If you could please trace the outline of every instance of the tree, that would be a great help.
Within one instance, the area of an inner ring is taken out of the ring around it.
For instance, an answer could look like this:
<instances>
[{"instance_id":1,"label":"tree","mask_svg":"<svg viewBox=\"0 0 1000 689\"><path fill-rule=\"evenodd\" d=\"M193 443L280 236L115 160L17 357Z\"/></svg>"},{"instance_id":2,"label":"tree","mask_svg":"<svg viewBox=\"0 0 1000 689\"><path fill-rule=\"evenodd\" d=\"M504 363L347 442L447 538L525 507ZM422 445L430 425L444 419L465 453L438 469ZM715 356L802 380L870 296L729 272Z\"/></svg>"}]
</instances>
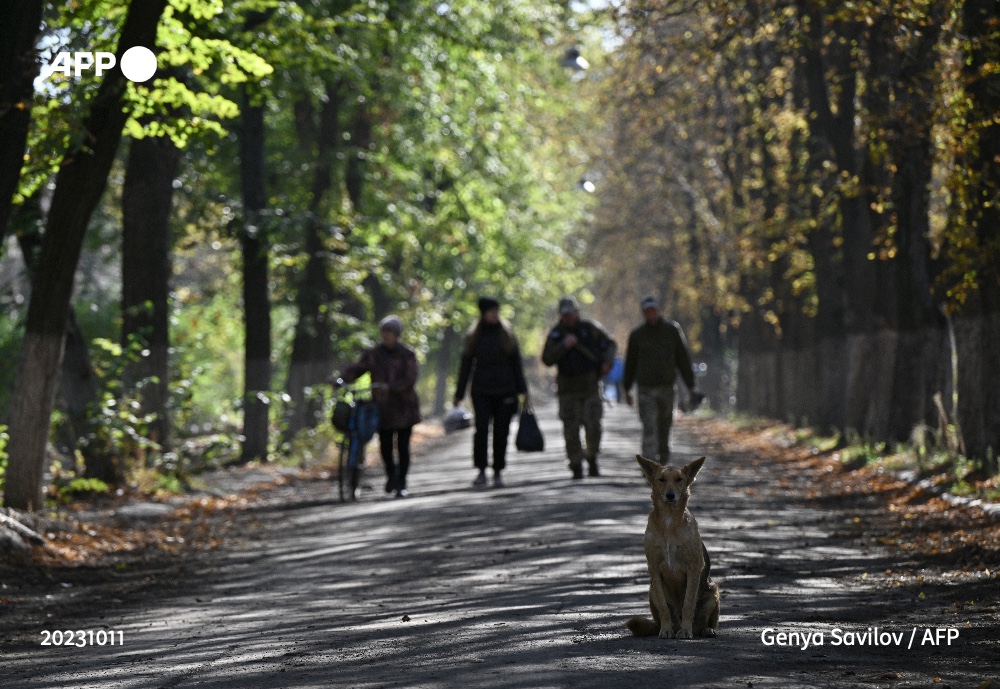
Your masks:
<instances>
[{"instance_id":1,"label":"tree","mask_svg":"<svg viewBox=\"0 0 1000 689\"><path fill-rule=\"evenodd\" d=\"M265 139L264 106L258 96L252 95L249 87L245 87L239 131L240 149L240 175L244 206L245 224L239 231L242 259L245 342L245 372L243 402L244 420L242 462L267 458L269 430L268 412L270 403L271 363L271 316L270 311L268 229L265 214L267 199L265 176Z\"/></svg>"},{"instance_id":2,"label":"tree","mask_svg":"<svg viewBox=\"0 0 1000 689\"><path fill-rule=\"evenodd\" d=\"M85 121L86 147L81 146L65 157L60 168L44 234L25 327L13 397L10 433L12 439L4 504L18 509L35 510L42 505L41 491L47 435L63 350L65 326L76 268L84 235L92 212L101 198L128 115L123 107L126 81L119 66L106 74ZM122 29L117 52L118 63L125 50L134 46L155 44L157 24L166 6L166 0L132 0Z\"/></svg>"},{"instance_id":3,"label":"tree","mask_svg":"<svg viewBox=\"0 0 1000 689\"><path fill-rule=\"evenodd\" d=\"M30 105L33 93L33 81L38 74L39 64L34 52L35 44L40 28L43 6L42 0L11 0L0 7L0 25L5 27L6 38L0 45L0 245L5 237L13 196L17 189L24 158L31 115Z\"/></svg>"},{"instance_id":4,"label":"tree","mask_svg":"<svg viewBox=\"0 0 1000 689\"><path fill-rule=\"evenodd\" d=\"M151 439L165 451L170 447L170 421L168 413L169 387L169 331L170 221L175 180L181 160L181 151L168 136L134 139L129 149L122 191L122 346L128 351L132 338L142 342L139 358L126 366L124 383L127 390L142 382L140 396L142 413L156 415L150 429Z\"/></svg>"}]
</instances>

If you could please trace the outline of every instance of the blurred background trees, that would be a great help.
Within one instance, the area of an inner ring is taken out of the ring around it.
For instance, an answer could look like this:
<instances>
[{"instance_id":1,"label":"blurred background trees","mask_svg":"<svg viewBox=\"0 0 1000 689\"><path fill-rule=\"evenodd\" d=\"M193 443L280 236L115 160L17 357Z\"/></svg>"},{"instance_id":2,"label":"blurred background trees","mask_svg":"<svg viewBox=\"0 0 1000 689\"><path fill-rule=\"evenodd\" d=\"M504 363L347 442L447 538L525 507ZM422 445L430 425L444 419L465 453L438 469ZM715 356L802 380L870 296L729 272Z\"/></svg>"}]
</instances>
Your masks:
<instances>
[{"instance_id":1,"label":"blurred background trees","mask_svg":"<svg viewBox=\"0 0 1000 689\"><path fill-rule=\"evenodd\" d=\"M9 363L0 376L0 444L9 432L6 503L37 508L45 470L117 483L145 473L169 485L204 467L293 455L325 428L329 375L375 338L377 319L398 312L422 363L421 396L429 413L444 409L462 335L483 293L500 298L532 362L560 294L572 292L624 342L644 294L655 293L689 336L711 404L886 442L930 433L994 472L1000 435L1000 236L998 228L998 9L990 1L899 2L622 0L618 2L360 0L84 0L59 9L28 0L11 0L0 11L11 38L0 51L0 351ZM118 71L66 77L38 72L59 50L118 51L139 43L156 46L159 70L151 82L130 85ZM568 58L586 54L590 70Z\"/></svg>"},{"instance_id":2,"label":"blurred background trees","mask_svg":"<svg viewBox=\"0 0 1000 689\"><path fill-rule=\"evenodd\" d=\"M503 0L317 2L266 0L89 0L58 9L22 0L4 9L17 40L0 53L0 125L5 133L0 159L3 225L1 348L10 363L0 381L0 425L9 426L5 501L29 510L41 505L44 471L63 472L116 483L145 470L174 481L205 465L267 459L315 432L326 416L327 377L377 337L375 322L392 311L401 315L424 364L423 400L440 410L457 358L456 339L473 320L477 296L493 293L505 302L505 315L516 319L529 353L558 295L584 285L578 251L564 240L579 229L590 199L574 187L587 162L589 105L559 61L568 46L588 35L587 16L556 3ZM38 73L59 51L123 51L132 45L156 46L159 72L146 84L129 84L117 68L99 76Z\"/></svg>"},{"instance_id":3,"label":"blurred background trees","mask_svg":"<svg viewBox=\"0 0 1000 689\"><path fill-rule=\"evenodd\" d=\"M948 435L986 471L995 471L1000 439L1000 358L996 344L1000 322L1000 225L994 216L998 190L996 137L998 14L996 3L948 2L837 3L820 0L688 3L680 0L621 3L613 12L621 42L608 99L614 114L614 153L607 157L591 239L600 312L620 336L635 319L639 294L650 291L662 297L694 342L710 376L705 382L714 402L756 414L856 433L875 441L902 441L933 427Z\"/></svg>"}]
</instances>

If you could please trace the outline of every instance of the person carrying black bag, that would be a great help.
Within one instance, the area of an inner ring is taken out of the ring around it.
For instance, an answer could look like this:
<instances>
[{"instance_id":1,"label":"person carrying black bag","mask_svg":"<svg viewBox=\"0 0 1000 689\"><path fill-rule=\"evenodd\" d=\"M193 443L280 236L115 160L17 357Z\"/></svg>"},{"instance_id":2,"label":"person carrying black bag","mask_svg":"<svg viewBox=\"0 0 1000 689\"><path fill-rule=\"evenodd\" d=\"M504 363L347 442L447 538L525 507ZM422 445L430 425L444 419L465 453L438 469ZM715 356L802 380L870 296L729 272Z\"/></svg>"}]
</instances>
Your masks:
<instances>
[{"instance_id":1,"label":"person carrying black bag","mask_svg":"<svg viewBox=\"0 0 1000 689\"><path fill-rule=\"evenodd\" d=\"M477 301L481 316L469 331L465 338L456 392L453 402L456 407L463 399L471 376L471 395L475 420L475 431L473 441L473 461L479 472L472 485L479 487L487 484L489 432L491 422L493 429L493 485L498 488L503 486L502 472L505 468L508 439L511 421L518 410L518 395L528 395L519 346L510 325L499 317L499 301L490 297L483 297Z\"/></svg>"}]
</instances>

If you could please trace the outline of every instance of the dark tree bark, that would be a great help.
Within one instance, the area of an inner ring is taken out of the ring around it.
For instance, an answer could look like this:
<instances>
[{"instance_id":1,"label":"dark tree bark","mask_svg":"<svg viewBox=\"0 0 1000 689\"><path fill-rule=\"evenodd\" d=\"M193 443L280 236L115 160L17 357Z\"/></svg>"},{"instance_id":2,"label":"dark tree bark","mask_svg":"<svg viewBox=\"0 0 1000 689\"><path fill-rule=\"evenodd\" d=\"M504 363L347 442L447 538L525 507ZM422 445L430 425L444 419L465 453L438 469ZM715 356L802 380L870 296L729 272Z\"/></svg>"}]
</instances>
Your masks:
<instances>
[{"instance_id":1,"label":"dark tree bark","mask_svg":"<svg viewBox=\"0 0 1000 689\"><path fill-rule=\"evenodd\" d=\"M902 441L909 439L915 426L921 424L933 425L936 415L932 396L949 388L946 363L948 359L946 324L939 305L933 297L933 270L930 243L930 206L934 145L931 128L934 121L934 95L939 55L936 47L940 37L945 3L930 6L935 15L922 29L920 41L900 57L899 84L895 89L896 113L889 130L895 133L889 149L895 165L891 195L896 221L894 271L897 311L895 315L898 335L887 439Z\"/></svg>"},{"instance_id":2,"label":"dark tree bark","mask_svg":"<svg viewBox=\"0 0 1000 689\"><path fill-rule=\"evenodd\" d=\"M334 298L334 288L329 276L329 248L326 241L325 225L321 220L327 194L333 186L337 144L341 134L342 89L338 82L327 86L317 129L316 155L304 244L307 255L306 273L299 287L296 301L299 311L286 390L291 400L286 416L286 438L290 439L302 428L315 426L320 420L320 408L314 399L306 399L306 387L325 382L333 370L331 311Z\"/></svg>"},{"instance_id":3,"label":"dark tree bark","mask_svg":"<svg viewBox=\"0 0 1000 689\"><path fill-rule=\"evenodd\" d=\"M447 387L448 375L454 365L453 358L454 345L459 336L452 325L450 325L444 328L437 355L437 366L435 384L435 393L433 409L433 415L442 415L449 400Z\"/></svg>"},{"instance_id":4,"label":"dark tree bark","mask_svg":"<svg viewBox=\"0 0 1000 689\"><path fill-rule=\"evenodd\" d=\"M124 110L125 77L117 66L103 80L83 126L85 147L70 152L64 159L56 178L56 185L40 252L38 268L34 281L13 395L10 434L11 438L5 504L13 508L34 511L42 506L42 483L46 442L63 353L66 321L75 275L84 236L91 216L102 195L117 151L127 114ZM166 5L166 0L133 0L129 7L118 46L118 62L126 49L137 45L154 46L158 21Z\"/></svg>"},{"instance_id":5,"label":"dark tree bark","mask_svg":"<svg viewBox=\"0 0 1000 689\"><path fill-rule=\"evenodd\" d=\"M995 40L995 28L1000 18L1000 4L993 0L967 0L963 9L964 32L973 47L964 66L972 108L967 120L978 125L969 135L975 144L965 163L972 177L966 221L974 233L978 255L972 258L978 270L978 291L972 294L955 321L955 327L959 358L958 416L969 456L981 458L993 455L992 470L998 469L997 458L1000 454L1000 346L1000 266L1000 206L995 200L1000 188L1000 127L995 116L1000 109L1000 75L987 67L1000 59L1000 49Z\"/></svg>"},{"instance_id":6,"label":"dark tree bark","mask_svg":"<svg viewBox=\"0 0 1000 689\"><path fill-rule=\"evenodd\" d=\"M370 151L370 145L372 141L372 115L367 103L361 103L356 106L352 119L350 128L351 140L351 153L347 160L345 172L345 188L355 211L361 211L363 201L362 196L364 187L366 162Z\"/></svg>"},{"instance_id":7,"label":"dark tree bark","mask_svg":"<svg viewBox=\"0 0 1000 689\"><path fill-rule=\"evenodd\" d=\"M42 0L6 0L0 7L0 24L3 28L4 38L0 43L0 247L5 239L11 208L12 198L17 189L23 162L30 123L31 103L34 91L33 82L38 74L40 66L35 50L35 45L40 29L43 5Z\"/></svg>"},{"instance_id":8,"label":"dark tree bark","mask_svg":"<svg viewBox=\"0 0 1000 689\"><path fill-rule=\"evenodd\" d=\"M93 429L90 421L94 406L99 400L100 386L90 358L87 341L78 323L75 310L71 305L66 324L65 351L62 363L57 400L67 416L70 425L60 435L68 454L73 455L78 449L83 456L86 476L114 482L114 459L101 449L86 442L80 444L80 439L86 439ZM16 234L29 278L35 274L42 235L39 225L42 215L39 198L37 193L13 211L9 225Z\"/></svg>"},{"instance_id":9,"label":"dark tree bark","mask_svg":"<svg viewBox=\"0 0 1000 689\"><path fill-rule=\"evenodd\" d=\"M817 262L817 276L820 293L820 355L822 384L834 397L823 405L822 418L834 421L840 429L864 429L877 409L877 403L873 403L872 383L877 380L880 360L876 333L881 324L876 317L877 277L874 262L867 257L872 250L873 229L867 194L870 168L866 168L856 131L857 98L859 70L857 47L861 38L862 26L855 22L839 22L833 28L835 39L824 49L827 30L825 5L814 0L799 0L798 7L805 34L802 69L810 113L810 134L815 158L825 156L836 164L838 170L859 181L863 193L840 193L838 198L841 248L839 252L833 247L837 236L823 228L810 236L810 247ZM838 86L832 96L827 72Z\"/></svg>"},{"instance_id":10,"label":"dark tree bark","mask_svg":"<svg viewBox=\"0 0 1000 689\"><path fill-rule=\"evenodd\" d=\"M263 214L267 204L265 177L266 172L264 110L263 104L253 103L244 88L239 136L242 191L246 223L240 234L242 256L245 339L244 438L241 461L266 460L268 452L269 418L269 397L271 381L271 323L269 285L269 246Z\"/></svg>"},{"instance_id":11,"label":"dark tree bark","mask_svg":"<svg viewBox=\"0 0 1000 689\"><path fill-rule=\"evenodd\" d=\"M170 223L175 178L180 164L181 152L168 137L133 139L127 161L122 193L123 228L122 247L122 345L127 347L131 338L139 338L146 353L126 367L123 383L127 389L145 380L140 393L142 413L157 415L150 428L150 436L165 452L170 446L169 391L169 333Z\"/></svg>"}]
</instances>

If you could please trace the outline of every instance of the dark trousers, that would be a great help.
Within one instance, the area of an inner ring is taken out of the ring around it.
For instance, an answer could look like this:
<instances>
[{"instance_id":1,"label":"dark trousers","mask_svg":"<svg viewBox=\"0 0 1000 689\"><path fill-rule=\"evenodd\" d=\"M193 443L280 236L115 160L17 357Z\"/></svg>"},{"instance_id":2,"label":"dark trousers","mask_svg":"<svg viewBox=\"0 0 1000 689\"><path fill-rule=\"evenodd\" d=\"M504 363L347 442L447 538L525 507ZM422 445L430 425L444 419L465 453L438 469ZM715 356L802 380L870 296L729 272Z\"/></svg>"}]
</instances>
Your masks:
<instances>
[{"instance_id":1,"label":"dark trousers","mask_svg":"<svg viewBox=\"0 0 1000 689\"><path fill-rule=\"evenodd\" d=\"M381 455L384 463L387 477L396 477L396 485L400 488L406 488L406 478L410 462L410 442L412 431L412 427L400 429L387 429L378 431ZM397 466L393 458L393 444L394 436L399 461Z\"/></svg>"},{"instance_id":2,"label":"dark trousers","mask_svg":"<svg viewBox=\"0 0 1000 689\"><path fill-rule=\"evenodd\" d=\"M488 465L489 430L492 421L493 433L493 471L502 471L505 467L505 461L511 420L517 411L517 395L504 396L484 395L473 395L472 399L475 418L475 432L473 440L473 459L476 468L485 469Z\"/></svg>"}]
</instances>

